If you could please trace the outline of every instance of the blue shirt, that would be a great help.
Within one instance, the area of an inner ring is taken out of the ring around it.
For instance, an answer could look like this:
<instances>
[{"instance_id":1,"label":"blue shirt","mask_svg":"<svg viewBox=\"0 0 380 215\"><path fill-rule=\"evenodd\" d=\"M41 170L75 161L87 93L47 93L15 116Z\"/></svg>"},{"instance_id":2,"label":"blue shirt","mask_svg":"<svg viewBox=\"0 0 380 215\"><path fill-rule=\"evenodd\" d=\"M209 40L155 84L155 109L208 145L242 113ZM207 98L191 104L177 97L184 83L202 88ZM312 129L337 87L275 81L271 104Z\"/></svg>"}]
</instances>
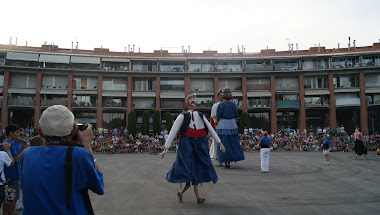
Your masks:
<instances>
[{"instance_id":1,"label":"blue shirt","mask_svg":"<svg viewBox=\"0 0 380 215\"><path fill-rule=\"evenodd\" d=\"M232 102L222 102L218 105L216 117L222 119L229 119L238 118L239 116L236 104L235 104Z\"/></svg>"},{"instance_id":2,"label":"blue shirt","mask_svg":"<svg viewBox=\"0 0 380 215\"><path fill-rule=\"evenodd\" d=\"M268 146L271 144L270 139L268 137L264 136L262 137L261 138L259 143L263 146L263 145Z\"/></svg>"},{"instance_id":3,"label":"blue shirt","mask_svg":"<svg viewBox=\"0 0 380 215\"><path fill-rule=\"evenodd\" d=\"M5 177L11 179L12 181L16 181L20 179L21 162L17 162L11 167L5 167L4 169ZM15 157L20 153L21 149L21 144L16 141L11 141L5 138L4 143L6 142L10 144L10 152L13 158L14 157Z\"/></svg>"},{"instance_id":4,"label":"blue shirt","mask_svg":"<svg viewBox=\"0 0 380 215\"><path fill-rule=\"evenodd\" d=\"M103 174L99 171L95 169L94 157L83 148L75 147L72 153L72 184L70 202L70 212L67 213L66 202L65 178L64 167L67 146L40 146L38 147L29 147L23 152L22 159L22 172L21 187L23 191L23 200L24 208L23 215L34 214L39 214L43 215L54 214L58 215L62 214L87 214L80 191L82 188L87 188L100 195L104 194L103 181Z\"/></svg>"},{"instance_id":5,"label":"blue shirt","mask_svg":"<svg viewBox=\"0 0 380 215\"><path fill-rule=\"evenodd\" d=\"M323 142L323 146L322 144L323 150L328 150L330 146L331 143L330 142L328 139L324 139Z\"/></svg>"}]
</instances>

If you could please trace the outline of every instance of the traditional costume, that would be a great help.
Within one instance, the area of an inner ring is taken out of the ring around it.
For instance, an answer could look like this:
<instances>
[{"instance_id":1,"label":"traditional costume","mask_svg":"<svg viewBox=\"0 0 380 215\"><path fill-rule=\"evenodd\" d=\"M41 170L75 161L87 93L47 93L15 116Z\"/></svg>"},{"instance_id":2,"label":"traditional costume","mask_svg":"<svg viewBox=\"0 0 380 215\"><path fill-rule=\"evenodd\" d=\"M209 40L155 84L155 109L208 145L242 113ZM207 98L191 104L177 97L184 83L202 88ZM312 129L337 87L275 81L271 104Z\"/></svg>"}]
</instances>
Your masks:
<instances>
[{"instance_id":1,"label":"traditional costume","mask_svg":"<svg viewBox=\"0 0 380 215\"><path fill-rule=\"evenodd\" d=\"M208 141L206 137L207 129L216 142L221 143L220 139L208 121L203 115L203 114L196 111L189 110L182 113L178 116L173 125L168 138L165 144L165 148L168 149L171 145L178 131L180 135L176 160L172 167L166 175L166 181L173 183L191 183L194 185L198 185L199 183L213 181L211 182L216 183L218 179L210 158L208 148Z\"/></svg>"},{"instance_id":2,"label":"traditional costume","mask_svg":"<svg viewBox=\"0 0 380 215\"><path fill-rule=\"evenodd\" d=\"M239 117L237 107L234 103L229 101L222 102L218 105L217 112L217 118L220 119L217 125L216 129L217 133L226 149L226 153L218 149L217 156L217 160L219 163L228 162L239 161L245 159L244 154L240 145L238 133L238 128L235 119ZM229 164L226 164L226 167L229 168Z\"/></svg>"},{"instance_id":3,"label":"traditional costume","mask_svg":"<svg viewBox=\"0 0 380 215\"><path fill-rule=\"evenodd\" d=\"M217 147L218 149L216 141L213 138L212 141L210 148L210 158L213 159L217 159ZM213 118L216 117L216 114L218 106L221 103L219 102L216 103L212 106L210 122L213 128L215 129L215 123Z\"/></svg>"}]
</instances>

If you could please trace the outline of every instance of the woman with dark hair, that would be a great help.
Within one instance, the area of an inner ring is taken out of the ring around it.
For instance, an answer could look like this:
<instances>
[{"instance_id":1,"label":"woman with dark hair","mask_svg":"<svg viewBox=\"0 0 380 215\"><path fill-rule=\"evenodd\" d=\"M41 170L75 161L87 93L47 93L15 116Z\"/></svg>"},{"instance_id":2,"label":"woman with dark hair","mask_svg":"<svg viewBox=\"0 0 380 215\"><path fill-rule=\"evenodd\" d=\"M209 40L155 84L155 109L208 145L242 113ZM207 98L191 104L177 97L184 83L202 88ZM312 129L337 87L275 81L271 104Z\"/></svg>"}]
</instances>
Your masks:
<instances>
[{"instance_id":1,"label":"woman with dark hair","mask_svg":"<svg viewBox=\"0 0 380 215\"><path fill-rule=\"evenodd\" d=\"M244 154L240 145L238 133L238 127L235 119L239 117L239 116L236 104L230 101L232 98L231 90L228 88L224 88L222 92L223 94L223 101L218 105L216 117L217 125L216 130L218 135L226 148L226 153L218 149L217 154L217 159L219 163L225 163L225 168L230 168L230 163L233 161L239 161L245 159Z\"/></svg>"},{"instance_id":2,"label":"woman with dark hair","mask_svg":"<svg viewBox=\"0 0 380 215\"><path fill-rule=\"evenodd\" d=\"M355 156L356 157L352 158L356 160L358 155L361 156L363 154L364 154L364 158L366 161L367 157L366 158L367 153L366 146L364 137L362 133L361 132L360 128L356 128L355 131L354 135L355 145Z\"/></svg>"}]
</instances>

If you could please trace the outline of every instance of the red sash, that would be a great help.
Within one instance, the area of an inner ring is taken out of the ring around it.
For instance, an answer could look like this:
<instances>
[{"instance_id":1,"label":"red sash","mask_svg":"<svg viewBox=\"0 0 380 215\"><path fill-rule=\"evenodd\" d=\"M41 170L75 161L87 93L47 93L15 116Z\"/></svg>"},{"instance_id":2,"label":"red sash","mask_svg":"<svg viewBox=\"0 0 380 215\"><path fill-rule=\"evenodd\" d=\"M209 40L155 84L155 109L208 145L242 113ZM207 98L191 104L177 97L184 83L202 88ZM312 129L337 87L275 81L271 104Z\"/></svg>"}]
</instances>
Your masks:
<instances>
[{"instance_id":1,"label":"red sash","mask_svg":"<svg viewBox=\"0 0 380 215\"><path fill-rule=\"evenodd\" d=\"M196 129L188 128L187 132L184 134L179 136L185 136L193 138L200 138L206 136L205 129L201 129L197 130Z\"/></svg>"}]
</instances>

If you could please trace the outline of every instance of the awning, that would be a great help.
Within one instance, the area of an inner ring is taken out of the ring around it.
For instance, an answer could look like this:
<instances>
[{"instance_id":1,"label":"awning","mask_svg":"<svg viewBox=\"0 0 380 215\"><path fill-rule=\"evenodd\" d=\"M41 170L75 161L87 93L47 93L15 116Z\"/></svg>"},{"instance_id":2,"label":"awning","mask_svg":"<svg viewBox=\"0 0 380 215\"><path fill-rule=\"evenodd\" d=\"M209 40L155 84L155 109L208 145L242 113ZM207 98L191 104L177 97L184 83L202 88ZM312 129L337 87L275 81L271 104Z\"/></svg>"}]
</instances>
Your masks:
<instances>
[{"instance_id":1,"label":"awning","mask_svg":"<svg viewBox=\"0 0 380 215\"><path fill-rule=\"evenodd\" d=\"M265 91L263 92L257 91L255 92L247 92L247 97L271 97L272 93L271 95L271 92Z\"/></svg>"},{"instance_id":2,"label":"awning","mask_svg":"<svg viewBox=\"0 0 380 215\"><path fill-rule=\"evenodd\" d=\"M96 90L73 90L73 94L82 95L95 95L99 92Z\"/></svg>"},{"instance_id":3,"label":"awning","mask_svg":"<svg viewBox=\"0 0 380 215\"><path fill-rule=\"evenodd\" d=\"M380 93L380 89L366 89L365 92L368 93Z\"/></svg>"},{"instance_id":4,"label":"awning","mask_svg":"<svg viewBox=\"0 0 380 215\"><path fill-rule=\"evenodd\" d=\"M7 52L7 54L6 59L10 60L14 60L31 61L35 61L37 62L39 58L39 54L31 53L12 52Z\"/></svg>"},{"instance_id":5,"label":"awning","mask_svg":"<svg viewBox=\"0 0 380 215\"><path fill-rule=\"evenodd\" d=\"M147 91L143 92L132 92L132 97L156 97L156 93L155 91L151 92L146 92Z\"/></svg>"},{"instance_id":6,"label":"awning","mask_svg":"<svg viewBox=\"0 0 380 215\"><path fill-rule=\"evenodd\" d=\"M41 89L40 93L43 94L47 94L62 95L67 95L67 90L65 89Z\"/></svg>"},{"instance_id":7,"label":"awning","mask_svg":"<svg viewBox=\"0 0 380 215\"><path fill-rule=\"evenodd\" d=\"M102 94L102 96L115 97L127 97L127 92L123 92L107 91L103 91Z\"/></svg>"},{"instance_id":8,"label":"awning","mask_svg":"<svg viewBox=\"0 0 380 215\"><path fill-rule=\"evenodd\" d=\"M22 89L18 88L20 89L13 88L13 90L11 87L9 90L8 88L8 93L12 93L23 94L36 94L36 89L26 89L20 88Z\"/></svg>"},{"instance_id":9,"label":"awning","mask_svg":"<svg viewBox=\"0 0 380 215\"><path fill-rule=\"evenodd\" d=\"M102 61L109 62L130 62L130 59L124 58L118 58L115 57L111 58L102 58Z\"/></svg>"},{"instance_id":10,"label":"awning","mask_svg":"<svg viewBox=\"0 0 380 215\"><path fill-rule=\"evenodd\" d=\"M39 62L57 63L69 64L70 62L70 56L58 55L53 55L41 54L39 60Z\"/></svg>"},{"instance_id":11,"label":"awning","mask_svg":"<svg viewBox=\"0 0 380 215\"><path fill-rule=\"evenodd\" d=\"M334 92L337 93L353 92L360 92L360 89L356 88L338 88L334 89Z\"/></svg>"},{"instance_id":12,"label":"awning","mask_svg":"<svg viewBox=\"0 0 380 215\"><path fill-rule=\"evenodd\" d=\"M232 96L235 97L242 97L242 95L243 97L242 92L232 92Z\"/></svg>"},{"instance_id":13,"label":"awning","mask_svg":"<svg viewBox=\"0 0 380 215\"><path fill-rule=\"evenodd\" d=\"M165 91L161 91L160 94L160 98L180 98L185 99L185 95L183 91L176 91L178 92L174 91L173 92Z\"/></svg>"},{"instance_id":14,"label":"awning","mask_svg":"<svg viewBox=\"0 0 380 215\"><path fill-rule=\"evenodd\" d=\"M328 89L323 89L325 90L305 90L305 94L306 96L313 95L329 95L330 93Z\"/></svg>"},{"instance_id":15,"label":"awning","mask_svg":"<svg viewBox=\"0 0 380 215\"><path fill-rule=\"evenodd\" d=\"M71 56L71 63L77 63L94 64L100 64L100 58L98 57L93 57L77 56Z\"/></svg>"}]
</instances>

